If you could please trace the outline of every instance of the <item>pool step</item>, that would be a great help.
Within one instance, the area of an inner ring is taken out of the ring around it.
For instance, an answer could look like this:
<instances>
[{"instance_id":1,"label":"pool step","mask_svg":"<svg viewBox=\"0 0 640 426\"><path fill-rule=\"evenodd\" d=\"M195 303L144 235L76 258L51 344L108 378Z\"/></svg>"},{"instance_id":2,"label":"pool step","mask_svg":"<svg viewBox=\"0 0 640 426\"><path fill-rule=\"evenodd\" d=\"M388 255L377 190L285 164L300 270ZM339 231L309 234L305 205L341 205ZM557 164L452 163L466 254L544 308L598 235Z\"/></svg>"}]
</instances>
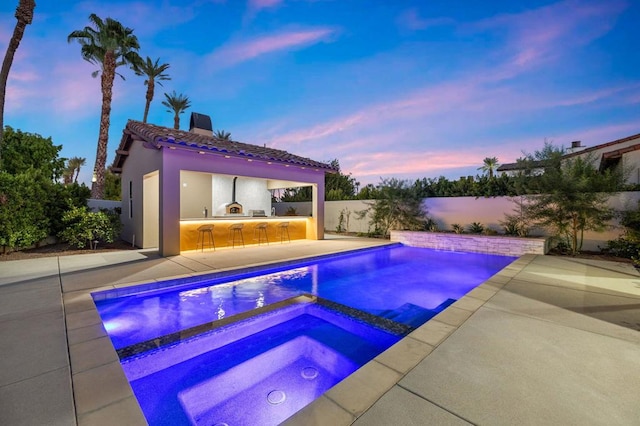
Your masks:
<instances>
[{"instance_id":1,"label":"pool step","mask_svg":"<svg viewBox=\"0 0 640 426\"><path fill-rule=\"evenodd\" d=\"M411 303L406 303L395 309L381 312L379 316L404 324L409 325L413 327L417 327L423 324L455 302L455 299L448 299L433 309L427 309Z\"/></svg>"}]
</instances>

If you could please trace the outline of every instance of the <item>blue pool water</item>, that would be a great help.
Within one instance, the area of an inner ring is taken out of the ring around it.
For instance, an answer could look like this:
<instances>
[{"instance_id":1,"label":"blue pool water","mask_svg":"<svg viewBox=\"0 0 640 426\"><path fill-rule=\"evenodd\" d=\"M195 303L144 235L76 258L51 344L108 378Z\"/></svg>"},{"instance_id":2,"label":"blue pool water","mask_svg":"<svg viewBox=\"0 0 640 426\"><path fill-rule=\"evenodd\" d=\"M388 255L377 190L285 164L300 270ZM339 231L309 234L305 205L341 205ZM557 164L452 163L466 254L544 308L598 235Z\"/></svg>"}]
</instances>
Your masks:
<instances>
[{"instance_id":1,"label":"blue pool water","mask_svg":"<svg viewBox=\"0 0 640 426\"><path fill-rule=\"evenodd\" d=\"M207 425L242 424L273 425L278 424L308 404L414 329L512 262L514 257L468 253L447 252L396 245L344 254L222 278L216 276L196 282L190 279L151 284L93 294L106 329L120 356L123 368L150 425Z\"/></svg>"},{"instance_id":2,"label":"blue pool water","mask_svg":"<svg viewBox=\"0 0 640 426\"><path fill-rule=\"evenodd\" d=\"M150 425L277 425L299 410L401 338L402 337L312 303L302 303L293 305L197 336L170 347L156 350L124 360L122 364L136 396Z\"/></svg>"},{"instance_id":3,"label":"blue pool water","mask_svg":"<svg viewBox=\"0 0 640 426\"><path fill-rule=\"evenodd\" d=\"M267 270L237 279L214 280L115 298L97 300L96 305L114 345L118 349L264 306L304 293L309 293L372 314L386 317L415 327L431 318L442 307L464 295L513 261L515 257L470 253L448 252L402 246L389 248L379 248L303 264L300 266Z\"/></svg>"}]
</instances>

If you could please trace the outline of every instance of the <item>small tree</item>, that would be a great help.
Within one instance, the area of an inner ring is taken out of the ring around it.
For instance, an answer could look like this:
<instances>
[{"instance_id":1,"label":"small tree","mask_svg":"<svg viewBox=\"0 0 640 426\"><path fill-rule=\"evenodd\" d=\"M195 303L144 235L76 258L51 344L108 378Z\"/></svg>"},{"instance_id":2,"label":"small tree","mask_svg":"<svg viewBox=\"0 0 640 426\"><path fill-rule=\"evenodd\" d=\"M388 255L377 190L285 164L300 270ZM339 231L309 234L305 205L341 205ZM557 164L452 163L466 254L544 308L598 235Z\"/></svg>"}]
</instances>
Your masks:
<instances>
[{"instance_id":1,"label":"small tree","mask_svg":"<svg viewBox=\"0 0 640 426\"><path fill-rule=\"evenodd\" d=\"M383 179L381 183L376 187L377 199L373 202L369 204L372 211L371 218L371 224L377 233L387 238L391 229L408 230L423 230L428 220L427 213L423 205L423 199L417 192L413 186L406 181L390 178L392 179Z\"/></svg>"},{"instance_id":2,"label":"small tree","mask_svg":"<svg viewBox=\"0 0 640 426\"><path fill-rule=\"evenodd\" d=\"M147 56L146 59L133 64L133 69L136 75L146 77L144 83L147 87L145 98L145 106L143 116L143 122L146 123L147 121L150 105L155 95L155 84L162 85L161 81L166 81L172 79L164 72L171 66L168 64L159 64L160 59L158 58L153 62L151 58Z\"/></svg>"},{"instance_id":3,"label":"small tree","mask_svg":"<svg viewBox=\"0 0 640 426\"><path fill-rule=\"evenodd\" d=\"M624 185L624 171L620 169L600 171L594 166L594 158L588 155L563 160L563 150L545 142L544 149L526 157L525 162L529 167L542 168L544 172L528 180L530 193L524 196L523 208L525 216L533 221L535 225L546 227L561 241L567 245L572 255L581 251L585 231L604 231L615 213L607 204L608 199Z\"/></svg>"},{"instance_id":4,"label":"small tree","mask_svg":"<svg viewBox=\"0 0 640 426\"><path fill-rule=\"evenodd\" d=\"M172 112L174 115L174 129L179 130L180 126L180 114L184 113L191 105L189 98L185 95L181 94L177 94L174 90L170 95L164 92L165 100L161 103L167 108L167 112Z\"/></svg>"},{"instance_id":5,"label":"small tree","mask_svg":"<svg viewBox=\"0 0 640 426\"><path fill-rule=\"evenodd\" d=\"M108 169L105 172L105 191L104 200L112 200L121 201L121 179L120 175L117 175Z\"/></svg>"},{"instance_id":6,"label":"small tree","mask_svg":"<svg viewBox=\"0 0 640 426\"><path fill-rule=\"evenodd\" d=\"M50 137L45 138L38 134L29 133L18 130L14 130L8 126L5 129L3 145L1 149L2 158L0 169L14 175L25 172L31 169L35 169L41 171L43 176L50 180L56 180L60 178L65 168L65 159L57 157L63 145L54 145Z\"/></svg>"},{"instance_id":7,"label":"small tree","mask_svg":"<svg viewBox=\"0 0 640 426\"><path fill-rule=\"evenodd\" d=\"M346 200L355 198L356 194L356 189L359 184L350 174L343 174L340 169L339 161L335 159L330 162L330 163L337 173L325 173L325 198L327 201Z\"/></svg>"},{"instance_id":8,"label":"small tree","mask_svg":"<svg viewBox=\"0 0 640 426\"><path fill-rule=\"evenodd\" d=\"M52 139L6 127L5 142L1 149L3 157L0 163L0 246L3 246L3 251L27 247L38 243L48 236L55 235L62 229L61 221L62 213L72 206L84 206L89 195L89 189L82 185L71 183L66 186L56 182L63 173L65 161L57 156L62 146L53 145Z\"/></svg>"},{"instance_id":9,"label":"small tree","mask_svg":"<svg viewBox=\"0 0 640 426\"><path fill-rule=\"evenodd\" d=\"M489 179L492 179L494 176L494 172L497 168L499 164L498 165L498 161L497 157L486 157L483 161L483 166L479 167L478 170L480 170L488 174Z\"/></svg>"},{"instance_id":10,"label":"small tree","mask_svg":"<svg viewBox=\"0 0 640 426\"><path fill-rule=\"evenodd\" d=\"M231 141L231 133L220 129L221 130L216 130L214 133L214 137L216 137L218 139L226 141Z\"/></svg>"},{"instance_id":11,"label":"small tree","mask_svg":"<svg viewBox=\"0 0 640 426\"><path fill-rule=\"evenodd\" d=\"M72 172L72 178L73 182L77 183L80 171L82 166L86 165L86 159L81 157L72 157L68 160L67 164L67 168L71 170Z\"/></svg>"}]
</instances>

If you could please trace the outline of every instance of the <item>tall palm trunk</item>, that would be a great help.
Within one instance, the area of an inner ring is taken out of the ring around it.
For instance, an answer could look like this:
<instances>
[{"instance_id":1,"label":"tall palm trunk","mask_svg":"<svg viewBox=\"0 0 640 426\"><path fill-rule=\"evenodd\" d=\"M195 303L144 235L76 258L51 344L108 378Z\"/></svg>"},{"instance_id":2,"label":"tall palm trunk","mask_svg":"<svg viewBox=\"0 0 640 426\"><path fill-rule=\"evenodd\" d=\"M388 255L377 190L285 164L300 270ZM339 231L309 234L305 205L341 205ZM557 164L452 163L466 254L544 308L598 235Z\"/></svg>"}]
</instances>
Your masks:
<instances>
[{"instance_id":1,"label":"tall palm trunk","mask_svg":"<svg viewBox=\"0 0 640 426\"><path fill-rule=\"evenodd\" d=\"M10 69L12 65L15 53L20 43L27 25L31 24L33 18L34 10L36 5L34 0L20 0L15 15L17 21L4 58L0 72L0 148L2 144L4 128L4 109L6 93L6 86Z\"/></svg>"},{"instance_id":2,"label":"tall palm trunk","mask_svg":"<svg viewBox=\"0 0 640 426\"><path fill-rule=\"evenodd\" d=\"M145 123L147 122L148 114L150 107L150 105L153 99L154 95L154 88L155 84L152 78L148 80L146 95L146 103L144 112L143 121Z\"/></svg>"},{"instance_id":3,"label":"tall palm trunk","mask_svg":"<svg viewBox=\"0 0 640 426\"><path fill-rule=\"evenodd\" d=\"M176 112L174 116L174 129L179 129L180 127L180 119L179 114L176 110Z\"/></svg>"},{"instance_id":4,"label":"tall palm trunk","mask_svg":"<svg viewBox=\"0 0 640 426\"><path fill-rule=\"evenodd\" d=\"M110 122L110 116L112 96L112 90L115 76L116 60L112 51L108 51L105 55L104 59L103 70L101 77L102 101L101 115L96 157L96 162L94 168L94 172L96 176L96 181L92 183L91 197L95 199L103 199L105 176L105 168L106 164Z\"/></svg>"}]
</instances>

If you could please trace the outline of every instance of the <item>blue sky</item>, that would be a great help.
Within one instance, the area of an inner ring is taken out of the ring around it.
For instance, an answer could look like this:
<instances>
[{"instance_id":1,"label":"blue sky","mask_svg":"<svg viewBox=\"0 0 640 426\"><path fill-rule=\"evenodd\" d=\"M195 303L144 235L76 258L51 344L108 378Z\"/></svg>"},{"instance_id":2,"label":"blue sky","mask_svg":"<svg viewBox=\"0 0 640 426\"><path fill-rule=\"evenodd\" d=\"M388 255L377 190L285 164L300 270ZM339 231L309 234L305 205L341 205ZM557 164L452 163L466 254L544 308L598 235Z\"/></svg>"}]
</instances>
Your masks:
<instances>
[{"instance_id":1,"label":"blue sky","mask_svg":"<svg viewBox=\"0 0 640 426\"><path fill-rule=\"evenodd\" d=\"M67 34L88 25L90 13L119 20L139 37L141 55L169 63L172 80L157 88L148 122L169 127L173 125L172 115L161 104L163 93L175 90L188 96L193 105L181 118L181 128L187 130L191 111L211 115L214 128L230 132L234 140L279 148L320 161L340 160L342 170L363 183L378 183L383 176L410 179L444 176L451 178L477 174L484 157L495 156L504 164L542 147L545 139L566 147L575 139L589 146L640 133L640 2L635 0L499 1L283 0L115 1L62 1L37 1L33 24L27 27L10 73L5 108L5 125L40 134L63 146L62 156L88 159L79 179L89 183L95 157L101 100L100 81L90 76L97 67L82 60L78 43L67 44ZM127 119L142 120L145 98L144 79L127 70L120 70L127 80L115 79L107 164L111 163ZM18 0L0 2L0 52L4 53L15 24L14 13Z\"/></svg>"}]
</instances>

